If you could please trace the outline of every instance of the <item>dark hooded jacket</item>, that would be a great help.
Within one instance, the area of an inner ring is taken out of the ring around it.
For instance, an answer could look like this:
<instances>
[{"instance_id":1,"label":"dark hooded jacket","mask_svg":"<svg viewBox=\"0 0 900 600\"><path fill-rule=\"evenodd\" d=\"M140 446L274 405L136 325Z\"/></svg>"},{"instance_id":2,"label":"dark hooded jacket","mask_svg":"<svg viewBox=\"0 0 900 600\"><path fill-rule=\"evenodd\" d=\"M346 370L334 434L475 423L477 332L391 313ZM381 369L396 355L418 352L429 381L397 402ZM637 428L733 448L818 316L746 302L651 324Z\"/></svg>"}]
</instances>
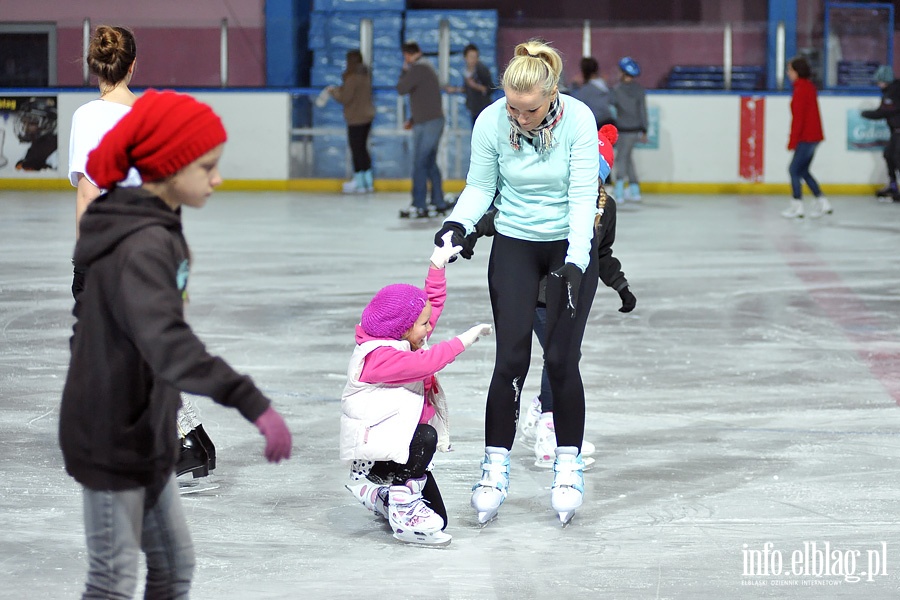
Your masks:
<instances>
[{"instance_id":1,"label":"dark hooded jacket","mask_svg":"<svg viewBox=\"0 0 900 600\"><path fill-rule=\"evenodd\" d=\"M894 130L900 129L900 80L894 80L883 89L881 102L878 109L862 111L860 115L865 118L874 120L885 119L889 128L893 131Z\"/></svg>"},{"instance_id":2,"label":"dark hooded jacket","mask_svg":"<svg viewBox=\"0 0 900 600\"><path fill-rule=\"evenodd\" d=\"M115 188L92 203L80 221L80 238L75 248L74 261L88 270L84 289L73 310L77 320L71 340L71 359L61 402L59 438L67 472L88 489L119 490L146 486L158 492L172 473L179 451L176 415L181 403L179 390L212 397L218 403L237 408L246 419L254 422L270 404L249 378L238 374L221 359L209 354L184 320L184 298L188 275L189 250L182 232L181 218L160 199L140 188Z\"/></svg>"}]
</instances>

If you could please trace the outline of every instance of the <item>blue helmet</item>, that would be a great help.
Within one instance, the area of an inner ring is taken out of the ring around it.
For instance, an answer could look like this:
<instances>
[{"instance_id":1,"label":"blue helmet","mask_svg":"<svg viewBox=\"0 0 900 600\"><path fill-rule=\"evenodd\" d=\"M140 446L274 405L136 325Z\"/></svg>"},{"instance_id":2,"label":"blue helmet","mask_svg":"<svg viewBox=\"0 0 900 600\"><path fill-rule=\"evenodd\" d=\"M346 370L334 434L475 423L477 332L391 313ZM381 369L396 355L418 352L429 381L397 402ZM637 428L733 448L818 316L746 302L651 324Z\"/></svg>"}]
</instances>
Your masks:
<instances>
[{"instance_id":1,"label":"blue helmet","mask_svg":"<svg viewBox=\"0 0 900 600\"><path fill-rule=\"evenodd\" d=\"M636 77L640 75L641 72L640 67L636 61L630 57L627 56L620 59L618 65L621 71L632 77Z\"/></svg>"}]
</instances>

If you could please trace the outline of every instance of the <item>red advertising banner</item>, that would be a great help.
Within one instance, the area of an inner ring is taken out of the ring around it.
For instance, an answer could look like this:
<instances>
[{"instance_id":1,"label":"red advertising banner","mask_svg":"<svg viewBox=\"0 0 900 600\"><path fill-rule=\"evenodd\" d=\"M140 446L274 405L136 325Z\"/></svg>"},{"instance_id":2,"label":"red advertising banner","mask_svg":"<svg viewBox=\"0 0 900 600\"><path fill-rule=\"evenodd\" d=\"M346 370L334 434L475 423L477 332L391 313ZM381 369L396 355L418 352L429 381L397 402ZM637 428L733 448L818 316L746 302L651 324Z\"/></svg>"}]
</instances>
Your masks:
<instances>
[{"instance_id":1,"label":"red advertising banner","mask_svg":"<svg viewBox=\"0 0 900 600\"><path fill-rule=\"evenodd\" d=\"M762 180L764 173L764 138L765 116L765 99L761 96L745 96L741 98L740 111L740 133L739 174L741 178L754 182L758 182Z\"/></svg>"}]
</instances>

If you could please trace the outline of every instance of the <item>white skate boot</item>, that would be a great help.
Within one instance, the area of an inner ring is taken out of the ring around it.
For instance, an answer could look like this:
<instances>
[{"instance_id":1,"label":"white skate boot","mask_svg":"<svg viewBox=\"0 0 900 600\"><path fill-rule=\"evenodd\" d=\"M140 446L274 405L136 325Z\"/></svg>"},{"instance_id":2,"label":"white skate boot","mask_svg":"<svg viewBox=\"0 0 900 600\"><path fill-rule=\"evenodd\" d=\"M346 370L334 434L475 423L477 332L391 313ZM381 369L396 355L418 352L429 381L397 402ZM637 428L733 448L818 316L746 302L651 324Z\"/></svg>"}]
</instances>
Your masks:
<instances>
[{"instance_id":1,"label":"white skate boot","mask_svg":"<svg viewBox=\"0 0 900 600\"><path fill-rule=\"evenodd\" d=\"M787 209L782 212L781 215L786 218L792 219L804 217L804 208L803 201L796 199L792 199Z\"/></svg>"},{"instance_id":2,"label":"white skate boot","mask_svg":"<svg viewBox=\"0 0 900 600\"><path fill-rule=\"evenodd\" d=\"M555 452L557 445L552 412L542 413L536 428L537 435L534 447L535 457L535 461L534 465L540 468L552 468L554 464L556 456ZM595 446L591 442L583 441L581 454L584 459L584 466L586 468L594 463L594 458L585 458L594 454L596 450Z\"/></svg>"},{"instance_id":3,"label":"white skate boot","mask_svg":"<svg viewBox=\"0 0 900 600\"><path fill-rule=\"evenodd\" d=\"M402 542L428 545L447 546L453 537L441 531L444 525L444 519L432 510L424 501L421 493L426 481L426 476L418 479L409 479L405 485L398 485L390 486L388 503L389 521L394 532L393 537Z\"/></svg>"},{"instance_id":4,"label":"white skate boot","mask_svg":"<svg viewBox=\"0 0 900 600\"><path fill-rule=\"evenodd\" d=\"M477 511L478 521L481 526L485 525L496 517L500 506L508 495L510 462L508 449L498 447L485 447L485 454L482 464L482 478L473 488L473 494L471 500L471 506Z\"/></svg>"},{"instance_id":5,"label":"white skate boot","mask_svg":"<svg viewBox=\"0 0 900 600\"><path fill-rule=\"evenodd\" d=\"M541 400L536 396L532 401L526 413L522 416L520 428L521 434L524 440L528 441L535 440L538 422L541 416Z\"/></svg>"},{"instance_id":6,"label":"white skate boot","mask_svg":"<svg viewBox=\"0 0 900 600\"><path fill-rule=\"evenodd\" d=\"M825 196L820 196L815 198L813 210L810 215L813 218L819 218L825 215L833 214L833 209L828 200Z\"/></svg>"},{"instance_id":7,"label":"white skate boot","mask_svg":"<svg viewBox=\"0 0 900 600\"><path fill-rule=\"evenodd\" d=\"M584 464L581 456L577 454L578 449L573 446L565 446L556 448L556 460L554 464L554 478L551 490L551 506L558 514L562 527L566 527L574 516L575 512L583 503L584 485L584 479L583 474Z\"/></svg>"},{"instance_id":8,"label":"white skate boot","mask_svg":"<svg viewBox=\"0 0 900 600\"><path fill-rule=\"evenodd\" d=\"M344 485L354 496L358 500L368 509L384 519L389 519L388 500L390 486L382 485L378 485L367 481L362 483L353 485L351 484Z\"/></svg>"}]
</instances>

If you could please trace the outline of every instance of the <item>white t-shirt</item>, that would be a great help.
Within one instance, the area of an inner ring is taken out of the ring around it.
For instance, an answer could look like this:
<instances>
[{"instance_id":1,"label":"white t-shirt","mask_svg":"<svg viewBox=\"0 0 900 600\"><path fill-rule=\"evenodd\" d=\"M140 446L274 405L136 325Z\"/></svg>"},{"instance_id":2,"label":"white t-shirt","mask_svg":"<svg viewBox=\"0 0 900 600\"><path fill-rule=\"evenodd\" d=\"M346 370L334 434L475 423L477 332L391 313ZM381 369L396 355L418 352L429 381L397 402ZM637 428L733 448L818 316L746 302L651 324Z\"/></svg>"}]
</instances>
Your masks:
<instances>
[{"instance_id":1,"label":"white t-shirt","mask_svg":"<svg viewBox=\"0 0 900 600\"><path fill-rule=\"evenodd\" d=\"M90 152L99 145L101 139L130 110L129 106L98 99L87 103L78 108L73 115L69 149L69 166L68 177L71 184L77 187L79 174L84 175L92 184L97 185L86 172L86 163ZM131 168L126 178L117 184L124 187L135 187L140 186L142 182L139 174L136 169Z\"/></svg>"}]
</instances>

